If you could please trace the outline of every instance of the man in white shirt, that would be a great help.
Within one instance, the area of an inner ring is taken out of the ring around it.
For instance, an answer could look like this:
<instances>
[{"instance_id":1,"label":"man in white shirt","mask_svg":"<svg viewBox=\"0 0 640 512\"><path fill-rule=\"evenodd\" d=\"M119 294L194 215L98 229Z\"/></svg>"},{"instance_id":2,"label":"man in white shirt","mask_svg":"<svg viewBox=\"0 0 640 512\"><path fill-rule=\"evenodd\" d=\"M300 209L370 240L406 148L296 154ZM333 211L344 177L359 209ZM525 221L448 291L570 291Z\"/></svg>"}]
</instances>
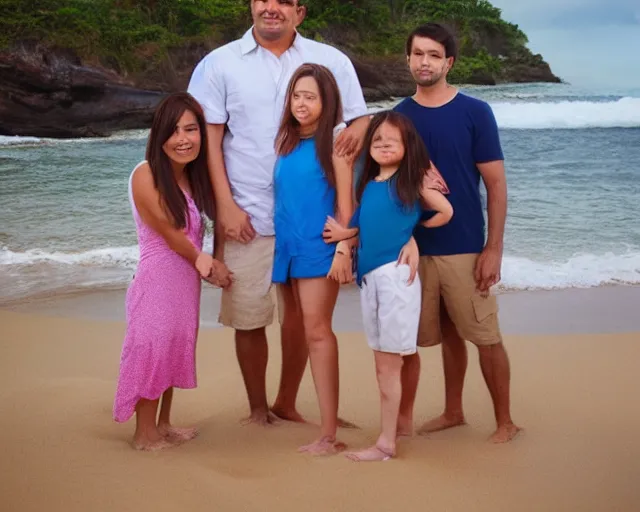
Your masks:
<instances>
[{"instance_id":1,"label":"man in white shirt","mask_svg":"<svg viewBox=\"0 0 640 512\"><path fill-rule=\"evenodd\" d=\"M364 97L354 68L348 57L335 48L303 37L296 30L307 13L301 0L251 0L251 11L254 25L239 39L212 51L195 68L188 89L203 107L208 125L209 165L217 206L215 257L225 262L234 275L234 282L230 289L223 291L219 322L235 330L237 356L247 391L251 413L247 421L262 424L272 423L274 416L293 421L304 421L295 408L296 397L308 357L302 326L297 319L281 318L282 370L278 395L270 412L267 402L265 382L268 353L265 327L273 322L274 303L271 293L271 278L274 249L274 209L273 172L276 159L274 141L284 106L288 83L296 68L306 62L323 64L333 72L340 89L346 123L352 122L336 139L336 152L350 154L360 149L369 122Z\"/></svg>"}]
</instances>

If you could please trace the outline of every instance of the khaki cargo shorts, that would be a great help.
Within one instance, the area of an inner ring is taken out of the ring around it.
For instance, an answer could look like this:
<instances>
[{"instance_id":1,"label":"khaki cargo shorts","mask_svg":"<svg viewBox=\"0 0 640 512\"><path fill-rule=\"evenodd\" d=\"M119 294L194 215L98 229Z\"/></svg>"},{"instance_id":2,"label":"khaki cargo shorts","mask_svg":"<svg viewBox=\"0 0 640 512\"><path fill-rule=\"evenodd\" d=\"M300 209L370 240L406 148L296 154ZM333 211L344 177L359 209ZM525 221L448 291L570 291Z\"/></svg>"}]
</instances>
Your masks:
<instances>
[{"instance_id":1,"label":"khaki cargo shorts","mask_svg":"<svg viewBox=\"0 0 640 512\"><path fill-rule=\"evenodd\" d=\"M498 319L498 308L496 297L492 295L483 298L477 291L474 276L475 262L479 254L462 254L442 256L421 256L419 267L419 274L422 284L422 301L420 323L418 333L418 346L423 347L433 346L442 342L441 325L441 316L447 313L462 338L480 346L492 345L502 342Z\"/></svg>"},{"instance_id":2,"label":"khaki cargo shorts","mask_svg":"<svg viewBox=\"0 0 640 512\"><path fill-rule=\"evenodd\" d=\"M224 261L227 266L234 274L234 282L230 288L222 291L221 304L218 322L225 326L238 330L251 330L263 328L273 323L276 298L274 288L272 284L272 276L275 241L274 237L257 236L252 241L246 244L231 240L225 241L224 250Z\"/></svg>"}]
</instances>

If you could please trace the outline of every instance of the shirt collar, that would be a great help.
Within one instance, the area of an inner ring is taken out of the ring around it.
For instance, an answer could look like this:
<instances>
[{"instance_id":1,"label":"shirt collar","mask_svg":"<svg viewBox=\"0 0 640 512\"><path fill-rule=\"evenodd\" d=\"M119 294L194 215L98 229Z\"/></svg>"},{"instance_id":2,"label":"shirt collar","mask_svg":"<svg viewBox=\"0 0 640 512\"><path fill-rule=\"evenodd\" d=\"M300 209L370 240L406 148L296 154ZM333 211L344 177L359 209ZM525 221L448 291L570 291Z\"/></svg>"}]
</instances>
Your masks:
<instances>
[{"instance_id":1,"label":"shirt collar","mask_svg":"<svg viewBox=\"0 0 640 512\"><path fill-rule=\"evenodd\" d=\"M246 55L251 52L258 48L258 44L253 35L253 24L245 33L242 37L240 41L240 46L242 55ZM297 30L291 47L300 50L302 42L304 38Z\"/></svg>"}]
</instances>

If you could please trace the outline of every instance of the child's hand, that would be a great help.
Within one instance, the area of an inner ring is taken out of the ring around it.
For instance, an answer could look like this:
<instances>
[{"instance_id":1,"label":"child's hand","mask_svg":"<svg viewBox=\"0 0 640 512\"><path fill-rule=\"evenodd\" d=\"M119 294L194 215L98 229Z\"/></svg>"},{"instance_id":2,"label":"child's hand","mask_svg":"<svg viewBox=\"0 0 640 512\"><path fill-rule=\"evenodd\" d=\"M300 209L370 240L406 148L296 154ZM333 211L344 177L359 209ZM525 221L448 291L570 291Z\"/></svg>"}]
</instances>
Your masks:
<instances>
[{"instance_id":1,"label":"child's hand","mask_svg":"<svg viewBox=\"0 0 640 512\"><path fill-rule=\"evenodd\" d=\"M409 265L410 269L410 275L406 285L412 284L416 276L419 263L419 251L417 243L412 236L409 241L403 247L398 259L398 265L405 264Z\"/></svg>"},{"instance_id":2,"label":"child's hand","mask_svg":"<svg viewBox=\"0 0 640 512\"><path fill-rule=\"evenodd\" d=\"M213 259L212 255L204 252L200 252L195 262L195 267L199 273L201 277L206 279L211 275L213 267Z\"/></svg>"},{"instance_id":3,"label":"child's hand","mask_svg":"<svg viewBox=\"0 0 640 512\"><path fill-rule=\"evenodd\" d=\"M348 247L344 244L338 244L327 278L337 281L340 284L347 284L353 281L353 276L351 255Z\"/></svg>"},{"instance_id":4,"label":"child's hand","mask_svg":"<svg viewBox=\"0 0 640 512\"><path fill-rule=\"evenodd\" d=\"M208 277L204 277L206 281L215 286L225 289L231 286L233 279L233 274L223 262L213 259L212 264L212 269L211 273Z\"/></svg>"},{"instance_id":5,"label":"child's hand","mask_svg":"<svg viewBox=\"0 0 640 512\"><path fill-rule=\"evenodd\" d=\"M328 216L324 227L323 234L323 238L326 243L333 243L348 239L352 237L355 231L354 229L345 228L332 217Z\"/></svg>"}]
</instances>

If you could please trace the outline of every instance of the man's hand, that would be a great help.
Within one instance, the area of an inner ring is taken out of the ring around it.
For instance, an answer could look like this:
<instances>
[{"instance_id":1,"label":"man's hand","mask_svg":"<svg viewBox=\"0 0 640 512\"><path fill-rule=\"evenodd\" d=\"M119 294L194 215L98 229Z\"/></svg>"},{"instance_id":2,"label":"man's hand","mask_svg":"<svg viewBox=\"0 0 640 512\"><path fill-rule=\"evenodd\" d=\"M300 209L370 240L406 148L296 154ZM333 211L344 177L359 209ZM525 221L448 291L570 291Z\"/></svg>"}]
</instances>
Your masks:
<instances>
[{"instance_id":1,"label":"man's hand","mask_svg":"<svg viewBox=\"0 0 640 512\"><path fill-rule=\"evenodd\" d=\"M231 201L223 205L219 205L217 212L217 220L220 224L226 239L235 240L245 244L251 241L257 235L251 223L249 215L234 202Z\"/></svg>"},{"instance_id":2,"label":"man's hand","mask_svg":"<svg viewBox=\"0 0 640 512\"><path fill-rule=\"evenodd\" d=\"M230 287L232 283L233 273L228 270L227 266L223 262L213 259L212 264L212 268L211 272L209 276L205 278L206 281L213 285L224 289Z\"/></svg>"},{"instance_id":3,"label":"man's hand","mask_svg":"<svg viewBox=\"0 0 640 512\"><path fill-rule=\"evenodd\" d=\"M337 137L334 146L335 152L340 157L350 156L354 157L359 154L363 144L365 135L370 122L369 116L367 115L354 120L351 125L344 129Z\"/></svg>"},{"instance_id":4,"label":"man's hand","mask_svg":"<svg viewBox=\"0 0 640 512\"><path fill-rule=\"evenodd\" d=\"M474 275L476 283L476 287L482 296L489 296L490 287L498 283L501 279L502 248L493 246L485 246L484 251L477 257Z\"/></svg>"},{"instance_id":5,"label":"man's hand","mask_svg":"<svg viewBox=\"0 0 640 512\"><path fill-rule=\"evenodd\" d=\"M410 275L407 284L409 285L413 283L417 273L419 262L419 250L414 237L411 237L409 241L403 246L398 259L397 265L406 264L410 266Z\"/></svg>"}]
</instances>

